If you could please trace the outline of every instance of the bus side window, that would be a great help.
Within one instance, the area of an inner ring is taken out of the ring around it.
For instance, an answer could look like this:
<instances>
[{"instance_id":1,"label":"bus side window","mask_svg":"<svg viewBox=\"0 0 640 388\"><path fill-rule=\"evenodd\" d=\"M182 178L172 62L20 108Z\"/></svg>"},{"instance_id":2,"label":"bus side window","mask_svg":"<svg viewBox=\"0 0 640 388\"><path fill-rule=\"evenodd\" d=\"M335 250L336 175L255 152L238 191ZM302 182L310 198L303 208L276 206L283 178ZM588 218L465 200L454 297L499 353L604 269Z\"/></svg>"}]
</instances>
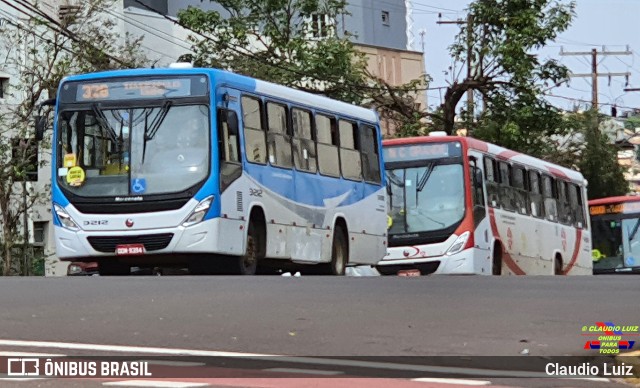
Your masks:
<instances>
[{"instance_id":1,"label":"bus side window","mask_svg":"<svg viewBox=\"0 0 640 388\"><path fill-rule=\"evenodd\" d=\"M241 176L242 169L240 157L240 143L238 133L238 120L235 112L222 109L218 109L218 148L220 163L220 188L222 193L231 183Z\"/></svg>"},{"instance_id":2,"label":"bus side window","mask_svg":"<svg viewBox=\"0 0 640 388\"><path fill-rule=\"evenodd\" d=\"M515 191L512 186L511 177L511 166L507 162L502 161L498 162L498 167L500 183L500 204L503 209L510 211L515 211Z\"/></svg>"},{"instance_id":3,"label":"bus side window","mask_svg":"<svg viewBox=\"0 0 640 388\"><path fill-rule=\"evenodd\" d=\"M486 156L484 158L484 163L486 183L487 188L488 204L491 207L499 207L499 192L498 181L496 171L496 162L492 159Z\"/></svg>"},{"instance_id":4,"label":"bus side window","mask_svg":"<svg viewBox=\"0 0 640 388\"><path fill-rule=\"evenodd\" d=\"M287 122L287 107L283 105L271 102L267 102L268 139L267 141L268 147L269 160L270 164L280 167L289 168L293 167L292 156L292 151Z\"/></svg>"},{"instance_id":5,"label":"bus side window","mask_svg":"<svg viewBox=\"0 0 640 388\"><path fill-rule=\"evenodd\" d=\"M335 118L330 117L320 114L316 114L315 118L316 128L317 151L318 163L318 168L321 174L330 176L339 177L340 173L339 155L337 141L337 136L334 135L336 131L336 122Z\"/></svg>"},{"instance_id":6,"label":"bus side window","mask_svg":"<svg viewBox=\"0 0 640 388\"><path fill-rule=\"evenodd\" d=\"M242 99L243 121L245 148L245 154L248 161L254 163L266 164L267 159L266 148L266 142L264 130L262 123L262 104L259 99L251 97L243 96Z\"/></svg>"},{"instance_id":7,"label":"bus side window","mask_svg":"<svg viewBox=\"0 0 640 388\"><path fill-rule=\"evenodd\" d=\"M292 143L295 169L315 173L317 169L316 164L316 146L313 140L312 129L311 113L297 108L292 109L293 138Z\"/></svg>"},{"instance_id":8,"label":"bus side window","mask_svg":"<svg viewBox=\"0 0 640 388\"><path fill-rule=\"evenodd\" d=\"M568 197L567 182L561 180L557 180L557 189L558 207L558 211L559 221L564 224L573 224L573 219L571 210L570 206L568 202Z\"/></svg>"},{"instance_id":9,"label":"bus side window","mask_svg":"<svg viewBox=\"0 0 640 388\"><path fill-rule=\"evenodd\" d=\"M526 177L524 168L519 166L512 166L512 185L513 189L512 192L515 202L514 206L516 211L521 214L528 215L527 182L525 178Z\"/></svg>"},{"instance_id":10,"label":"bus side window","mask_svg":"<svg viewBox=\"0 0 640 388\"><path fill-rule=\"evenodd\" d=\"M362 152L362 168L365 181L369 182L378 183L382 182L381 181L379 154L378 143L375 128L369 125L361 125L360 130L360 148Z\"/></svg>"},{"instance_id":11,"label":"bus side window","mask_svg":"<svg viewBox=\"0 0 640 388\"><path fill-rule=\"evenodd\" d=\"M542 181L543 185L544 209L545 214L547 220L557 222L558 220L557 202L556 198L555 179L547 175L543 175Z\"/></svg>"},{"instance_id":12,"label":"bus side window","mask_svg":"<svg viewBox=\"0 0 640 388\"><path fill-rule=\"evenodd\" d=\"M580 188L578 185L572 183L568 185L569 193L569 205L571 209L571 213L574 226L578 228L583 228L586 226L584 220L584 208Z\"/></svg>"},{"instance_id":13,"label":"bus side window","mask_svg":"<svg viewBox=\"0 0 640 388\"><path fill-rule=\"evenodd\" d=\"M484 199L482 170L477 167L475 157L470 161L471 189L473 200L474 208L473 206L474 225L477 227L480 222L485 218L486 214Z\"/></svg>"},{"instance_id":14,"label":"bus side window","mask_svg":"<svg viewBox=\"0 0 640 388\"><path fill-rule=\"evenodd\" d=\"M542 194L541 185L540 173L534 170L528 170L529 182L529 191L530 213L533 217L541 218L544 216L543 209L543 198Z\"/></svg>"},{"instance_id":15,"label":"bus side window","mask_svg":"<svg viewBox=\"0 0 640 388\"><path fill-rule=\"evenodd\" d=\"M355 123L341 119L339 122L340 154L341 168L344 179L345 178L353 180L362 180L362 163L360 151L358 150L357 127Z\"/></svg>"}]
</instances>

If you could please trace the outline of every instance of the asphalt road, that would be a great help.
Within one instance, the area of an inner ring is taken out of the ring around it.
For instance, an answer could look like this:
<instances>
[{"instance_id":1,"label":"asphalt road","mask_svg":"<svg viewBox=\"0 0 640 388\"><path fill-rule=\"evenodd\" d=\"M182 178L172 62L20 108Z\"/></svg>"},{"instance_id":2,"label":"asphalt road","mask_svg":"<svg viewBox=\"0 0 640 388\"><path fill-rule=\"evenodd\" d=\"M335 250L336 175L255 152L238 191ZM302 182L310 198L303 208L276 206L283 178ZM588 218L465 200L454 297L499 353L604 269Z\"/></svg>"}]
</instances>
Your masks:
<instances>
[{"instance_id":1,"label":"asphalt road","mask_svg":"<svg viewBox=\"0 0 640 388\"><path fill-rule=\"evenodd\" d=\"M335 277L179 277L4 278L0 283L0 340L47 341L260 353L309 357L345 357L385 362L399 362L392 356L519 356L524 353L530 356L594 355L595 350L583 350L586 338L580 329L602 320L624 325L640 325L638 301L640 278L631 276L563 277ZM539 386L531 379L526 386ZM0 344L0 349L17 349Z\"/></svg>"}]
</instances>

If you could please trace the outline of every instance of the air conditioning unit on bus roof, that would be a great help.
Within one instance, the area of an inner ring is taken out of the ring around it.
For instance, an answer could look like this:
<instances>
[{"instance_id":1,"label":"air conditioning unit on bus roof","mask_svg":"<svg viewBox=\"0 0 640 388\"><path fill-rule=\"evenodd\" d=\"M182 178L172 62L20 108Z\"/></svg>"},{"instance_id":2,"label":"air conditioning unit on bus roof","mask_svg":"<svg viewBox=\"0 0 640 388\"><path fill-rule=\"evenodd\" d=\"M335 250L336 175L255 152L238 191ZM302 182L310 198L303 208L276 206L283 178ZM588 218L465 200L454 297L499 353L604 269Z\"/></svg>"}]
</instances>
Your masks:
<instances>
[{"instance_id":1,"label":"air conditioning unit on bus roof","mask_svg":"<svg viewBox=\"0 0 640 388\"><path fill-rule=\"evenodd\" d=\"M447 133L444 131L433 131L429 133L429 136L447 136Z\"/></svg>"},{"instance_id":2,"label":"air conditioning unit on bus roof","mask_svg":"<svg viewBox=\"0 0 640 388\"><path fill-rule=\"evenodd\" d=\"M169 68L176 69L182 69L193 68L193 67L192 63L186 62L174 62L176 63L171 63L169 66Z\"/></svg>"}]
</instances>

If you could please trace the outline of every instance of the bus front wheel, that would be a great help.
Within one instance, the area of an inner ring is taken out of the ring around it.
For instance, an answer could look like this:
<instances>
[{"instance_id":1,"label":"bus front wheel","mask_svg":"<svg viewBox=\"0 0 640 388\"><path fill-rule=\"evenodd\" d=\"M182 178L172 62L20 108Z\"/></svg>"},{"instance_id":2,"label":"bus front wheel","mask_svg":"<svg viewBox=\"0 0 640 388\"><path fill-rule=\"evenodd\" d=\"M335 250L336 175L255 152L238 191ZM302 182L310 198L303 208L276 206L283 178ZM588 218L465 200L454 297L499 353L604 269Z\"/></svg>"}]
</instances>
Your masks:
<instances>
[{"instance_id":1,"label":"bus front wheel","mask_svg":"<svg viewBox=\"0 0 640 388\"><path fill-rule=\"evenodd\" d=\"M503 275L502 274L502 247L500 243L496 242L493 249L492 268L492 275L497 276Z\"/></svg>"},{"instance_id":2,"label":"bus front wheel","mask_svg":"<svg viewBox=\"0 0 640 388\"><path fill-rule=\"evenodd\" d=\"M244 255L239 257L238 258L235 263L235 272L241 275L255 275L261 255L262 250L262 241L260 229L254 222L251 222L248 227L246 245L246 251Z\"/></svg>"}]
</instances>

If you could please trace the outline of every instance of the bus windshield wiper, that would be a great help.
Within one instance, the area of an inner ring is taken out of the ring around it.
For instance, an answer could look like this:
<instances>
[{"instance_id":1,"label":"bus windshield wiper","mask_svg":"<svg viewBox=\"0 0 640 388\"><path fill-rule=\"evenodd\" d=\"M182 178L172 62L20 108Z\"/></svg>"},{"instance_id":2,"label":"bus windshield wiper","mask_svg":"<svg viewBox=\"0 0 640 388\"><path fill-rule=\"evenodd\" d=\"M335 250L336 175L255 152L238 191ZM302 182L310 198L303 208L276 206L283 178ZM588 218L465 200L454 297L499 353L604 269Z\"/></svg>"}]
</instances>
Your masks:
<instances>
[{"instance_id":1,"label":"bus windshield wiper","mask_svg":"<svg viewBox=\"0 0 640 388\"><path fill-rule=\"evenodd\" d=\"M144 137L142 158L142 162L144 162L146 151L147 142L153 139L167 115L172 104L173 103L169 100L164 103L155 117L154 117L149 126L147 124L148 119L151 113L151 112L145 114L145 122Z\"/></svg>"},{"instance_id":2,"label":"bus windshield wiper","mask_svg":"<svg viewBox=\"0 0 640 388\"><path fill-rule=\"evenodd\" d=\"M417 189L416 190L417 192L421 192L424 188L434 169L435 165L435 163L433 163L428 166L426 171L424 172L417 185Z\"/></svg>"},{"instance_id":3,"label":"bus windshield wiper","mask_svg":"<svg viewBox=\"0 0 640 388\"><path fill-rule=\"evenodd\" d=\"M640 226L640 219L638 219L635 224L633 229L629 237L629 242L631 242L634 238Z\"/></svg>"},{"instance_id":4,"label":"bus windshield wiper","mask_svg":"<svg viewBox=\"0 0 640 388\"><path fill-rule=\"evenodd\" d=\"M96 118L103 128L106 129L109 136L113 142L115 146L117 152L118 146L117 135L114 129L112 128L103 112L95 102L91 106Z\"/></svg>"}]
</instances>

